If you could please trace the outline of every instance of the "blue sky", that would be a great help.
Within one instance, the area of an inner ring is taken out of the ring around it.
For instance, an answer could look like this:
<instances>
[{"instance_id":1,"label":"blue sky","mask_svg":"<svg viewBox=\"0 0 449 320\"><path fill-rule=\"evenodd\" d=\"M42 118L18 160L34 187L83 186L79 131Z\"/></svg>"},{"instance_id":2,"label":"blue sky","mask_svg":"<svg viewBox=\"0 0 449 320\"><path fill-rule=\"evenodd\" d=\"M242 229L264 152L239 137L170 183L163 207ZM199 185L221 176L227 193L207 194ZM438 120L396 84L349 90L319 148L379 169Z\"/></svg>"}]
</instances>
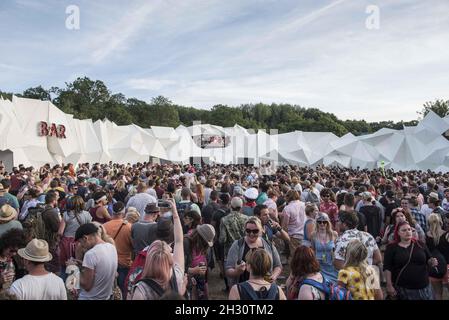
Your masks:
<instances>
[{"instance_id":1,"label":"blue sky","mask_svg":"<svg viewBox=\"0 0 449 320\"><path fill-rule=\"evenodd\" d=\"M158 95L164 95L180 105L209 108L216 104L237 105L250 102L290 103L334 113L341 119L365 119L369 121L415 119L424 102L438 98L449 100L449 0L182 0L93 1L89 0L1 0L0 5L0 90L20 92L31 86L62 86L82 75L101 80L113 91L147 101ZM77 5L80 10L80 30L66 29L67 5ZM367 5L377 5L380 11L379 29L371 30L366 27Z\"/></svg>"}]
</instances>

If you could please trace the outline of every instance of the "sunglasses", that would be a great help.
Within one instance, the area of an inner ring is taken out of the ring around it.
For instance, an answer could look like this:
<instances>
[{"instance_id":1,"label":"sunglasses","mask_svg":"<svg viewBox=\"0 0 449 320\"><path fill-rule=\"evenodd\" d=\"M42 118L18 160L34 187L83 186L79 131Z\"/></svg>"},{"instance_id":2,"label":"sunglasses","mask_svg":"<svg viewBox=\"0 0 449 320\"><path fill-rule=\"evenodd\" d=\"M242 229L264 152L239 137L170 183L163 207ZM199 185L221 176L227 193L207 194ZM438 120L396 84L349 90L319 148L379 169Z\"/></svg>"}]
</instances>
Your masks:
<instances>
[{"instance_id":1,"label":"sunglasses","mask_svg":"<svg viewBox=\"0 0 449 320\"><path fill-rule=\"evenodd\" d=\"M329 222L325 221L317 221L317 224L326 224Z\"/></svg>"},{"instance_id":2,"label":"sunglasses","mask_svg":"<svg viewBox=\"0 0 449 320\"><path fill-rule=\"evenodd\" d=\"M258 234L259 232L259 230L257 229L246 229L246 231L245 229L246 233L251 234L249 233Z\"/></svg>"}]
</instances>

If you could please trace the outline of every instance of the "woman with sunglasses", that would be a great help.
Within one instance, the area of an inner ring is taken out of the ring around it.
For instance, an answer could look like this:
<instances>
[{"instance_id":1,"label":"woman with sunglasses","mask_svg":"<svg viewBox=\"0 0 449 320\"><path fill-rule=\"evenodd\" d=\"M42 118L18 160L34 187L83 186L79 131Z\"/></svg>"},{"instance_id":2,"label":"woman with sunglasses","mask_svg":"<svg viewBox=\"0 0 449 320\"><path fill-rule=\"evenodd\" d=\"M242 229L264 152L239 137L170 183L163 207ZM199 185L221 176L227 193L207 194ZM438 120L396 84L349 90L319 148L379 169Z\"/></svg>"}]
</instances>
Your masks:
<instances>
[{"instance_id":1,"label":"woman with sunglasses","mask_svg":"<svg viewBox=\"0 0 449 320\"><path fill-rule=\"evenodd\" d=\"M321 273L329 280L335 283L337 283L338 273L333 264L335 244L335 241L338 235L332 228L332 225L330 221L329 216L325 213L320 212L316 219L316 231L312 235L312 248L315 252L315 255L320 264Z\"/></svg>"},{"instance_id":2,"label":"woman with sunglasses","mask_svg":"<svg viewBox=\"0 0 449 320\"><path fill-rule=\"evenodd\" d=\"M246 267L246 258L249 251L259 248L263 248L269 255L272 262L269 269L269 275L267 275L267 280L274 283L282 271L282 266L278 252L275 246L269 243L262 238L262 226L261 222L258 218L253 216L248 219L245 224L245 236L238 240L234 241L229 251L225 265L226 274L228 278L230 287L235 284L249 280L249 273Z\"/></svg>"}]
</instances>

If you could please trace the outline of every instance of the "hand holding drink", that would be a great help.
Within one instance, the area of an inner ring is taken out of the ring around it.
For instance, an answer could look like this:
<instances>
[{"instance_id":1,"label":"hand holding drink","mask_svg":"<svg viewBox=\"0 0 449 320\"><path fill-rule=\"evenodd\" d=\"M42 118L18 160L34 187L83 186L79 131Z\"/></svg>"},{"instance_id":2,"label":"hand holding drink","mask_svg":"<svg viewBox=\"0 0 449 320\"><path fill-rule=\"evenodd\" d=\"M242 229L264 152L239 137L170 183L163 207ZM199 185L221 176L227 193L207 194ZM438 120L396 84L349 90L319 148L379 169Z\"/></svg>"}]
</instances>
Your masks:
<instances>
[{"instance_id":1,"label":"hand holding drink","mask_svg":"<svg viewBox=\"0 0 449 320\"><path fill-rule=\"evenodd\" d=\"M1 273L0 277L0 281L2 284L2 288L5 289L9 289L11 285L14 280L15 274L14 270L9 264L8 267Z\"/></svg>"}]
</instances>

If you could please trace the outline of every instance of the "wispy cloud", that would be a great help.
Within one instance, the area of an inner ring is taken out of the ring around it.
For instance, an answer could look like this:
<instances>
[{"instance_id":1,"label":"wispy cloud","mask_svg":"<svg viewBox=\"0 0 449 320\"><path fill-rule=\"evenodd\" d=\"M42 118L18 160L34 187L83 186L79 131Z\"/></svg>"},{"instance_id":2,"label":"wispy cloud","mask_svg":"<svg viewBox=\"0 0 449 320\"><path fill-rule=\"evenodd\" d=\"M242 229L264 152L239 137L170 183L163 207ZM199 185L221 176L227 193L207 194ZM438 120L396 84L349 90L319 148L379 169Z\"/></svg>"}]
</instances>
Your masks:
<instances>
[{"instance_id":1,"label":"wispy cloud","mask_svg":"<svg viewBox=\"0 0 449 320\"><path fill-rule=\"evenodd\" d=\"M374 3L370 0L282 0L232 0L138 1L126 6L121 0L77 1L81 11L81 30L72 32L64 28L65 7L55 0L39 1L47 14L37 14L29 0L19 0L11 5L2 4L0 28L9 32L0 34L0 42L6 44L5 49L0 51L0 89L19 92L32 85L64 85L64 81L73 81L76 76L86 76L104 81L113 91L141 99L147 99L162 94L179 104L208 108L216 104L236 105L249 102L289 103L318 108L342 118L363 118L369 121L386 120L412 120L424 102L437 98L448 99L449 39L449 2L445 0L427 2L416 0L377 0L381 18L379 30L369 30L365 28L366 6Z\"/></svg>"},{"instance_id":2,"label":"wispy cloud","mask_svg":"<svg viewBox=\"0 0 449 320\"><path fill-rule=\"evenodd\" d=\"M131 89L140 90L159 90L167 86L176 84L178 82L171 80L155 79L145 78L143 79L131 79L126 81L126 85L130 87Z\"/></svg>"},{"instance_id":3,"label":"wispy cloud","mask_svg":"<svg viewBox=\"0 0 449 320\"><path fill-rule=\"evenodd\" d=\"M0 69L2 69L8 71L12 71L23 72L27 69L19 66L9 65L8 64L0 63Z\"/></svg>"},{"instance_id":4,"label":"wispy cloud","mask_svg":"<svg viewBox=\"0 0 449 320\"><path fill-rule=\"evenodd\" d=\"M92 60L90 61L94 64L103 62L108 56L117 51L124 51L129 50L130 42L138 40L137 36L142 29L148 22L148 17L158 5L160 1L144 1L134 8L130 10L116 23L114 25L108 26L106 31L99 34L95 34L90 40L92 53L90 56Z\"/></svg>"}]
</instances>

